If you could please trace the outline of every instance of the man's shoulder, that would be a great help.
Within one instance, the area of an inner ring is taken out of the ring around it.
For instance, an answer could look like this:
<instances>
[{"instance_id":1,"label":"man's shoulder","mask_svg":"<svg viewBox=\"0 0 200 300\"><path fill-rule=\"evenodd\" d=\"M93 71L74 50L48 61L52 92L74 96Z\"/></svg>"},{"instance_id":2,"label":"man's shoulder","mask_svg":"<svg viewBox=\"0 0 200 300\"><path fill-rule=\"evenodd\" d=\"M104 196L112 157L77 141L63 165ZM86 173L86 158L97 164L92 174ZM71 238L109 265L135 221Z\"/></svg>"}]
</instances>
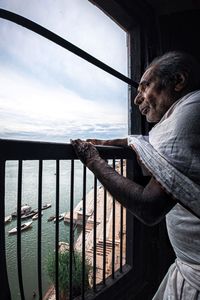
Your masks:
<instances>
[{"instance_id":1,"label":"man's shoulder","mask_svg":"<svg viewBox=\"0 0 200 300\"><path fill-rule=\"evenodd\" d=\"M179 105L190 104L190 105L193 104L198 103L199 105L200 101L200 90L196 90L194 91L193 91L189 93L182 97L178 103Z\"/></svg>"},{"instance_id":2,"label":"man's shoulder","mask_svg":"<svg viewBox=\"0 0 200 300\"><path fill-rule=\"evenodd\" d=\"M191 128L195 127L196 129L199 128L198 123L199 125L200 107L200 90L199 90L188 94L181 99L180 102L174 110L174 118L176 121L176 125L182 126L182 127L186 129L191 130Z\"/></svg>"}]
</instances>

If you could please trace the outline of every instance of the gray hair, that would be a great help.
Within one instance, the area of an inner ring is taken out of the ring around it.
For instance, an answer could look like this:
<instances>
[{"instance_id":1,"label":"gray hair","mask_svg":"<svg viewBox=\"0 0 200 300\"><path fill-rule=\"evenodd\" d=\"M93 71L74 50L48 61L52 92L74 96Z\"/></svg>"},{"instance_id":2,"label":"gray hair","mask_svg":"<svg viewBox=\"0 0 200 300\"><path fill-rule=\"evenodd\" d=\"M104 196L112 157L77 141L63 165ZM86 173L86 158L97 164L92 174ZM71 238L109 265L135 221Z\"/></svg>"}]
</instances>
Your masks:
<instances>
[{"instance_id":1,"label":"gray hair","mask_svg":"<svg viewBox=\"0 0 200 300\"><path fill-rule=\"evenodd\" d=\"M177 74L181 74L185 75L186 81L185 91L190 92L200 88L200 63L191 55L187 53L179 51L172 51L166 53L163 55L154 59L147 68L154 67L154 75L160 79L160 84L161 84L160 88L165 88L171 86L176 82L177 78Z\"/></svg>"}]
</instances>

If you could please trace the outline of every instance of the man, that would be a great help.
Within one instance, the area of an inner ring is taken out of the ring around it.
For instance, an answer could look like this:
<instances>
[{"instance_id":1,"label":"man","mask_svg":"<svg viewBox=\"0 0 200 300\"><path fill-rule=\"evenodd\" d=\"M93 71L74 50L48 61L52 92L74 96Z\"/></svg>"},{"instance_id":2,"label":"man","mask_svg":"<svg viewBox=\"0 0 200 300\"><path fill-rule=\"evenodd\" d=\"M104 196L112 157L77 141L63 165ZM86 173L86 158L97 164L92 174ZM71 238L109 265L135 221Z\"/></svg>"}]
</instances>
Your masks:
<instances>
[{"instance_id":1,"label":"man","mask_svg":"<svg viewBox=\"0 0 200 300\"><path fill-rule=\"evenodd\" d=\"M200 111L200 64L190 55L180 52L169 52L156 59L149 65L141 79L134 103L139 106L140 112L145 115L148 122L157 123L150 132L148 138L141 136L133 136L126 139L120 139L111 141L92 140L85 142L78 140L72 141L75 151L82 162L96 175L99 180L114 197L140 220L146 224L153 225L157 223L166 215L167 226L169 237L177 257L176 261L170 268L153 299L157 300L178 299L200 299L200 152L200 127L199 123ZM137 154L142 164L152 176L148 184L144 187L118 174L101 158L93 144L115 145L129 144Z\"/></svg>"}]
</instances>

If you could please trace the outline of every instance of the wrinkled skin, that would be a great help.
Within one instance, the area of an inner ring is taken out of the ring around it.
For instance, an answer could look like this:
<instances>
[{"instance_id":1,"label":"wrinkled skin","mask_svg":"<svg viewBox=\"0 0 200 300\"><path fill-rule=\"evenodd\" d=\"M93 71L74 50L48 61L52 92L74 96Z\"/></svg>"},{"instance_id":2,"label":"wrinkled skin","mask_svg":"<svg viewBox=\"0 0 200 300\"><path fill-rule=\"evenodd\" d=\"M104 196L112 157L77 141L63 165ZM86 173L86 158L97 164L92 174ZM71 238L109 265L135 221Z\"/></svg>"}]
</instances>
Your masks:
<instances>
[{"instance_id":1,"label":"wrinkled skin","mask_svg":"<svg viewBox=\"0 0 200 300\"><path fill-rule=\"evenodd\" d=\"M121 139L116 139L108 140L92 139L88 139L85 141L92 143L94 145L99 145L114 146L127 146L128 144L127 138L123 138Z\"/></svg>"},{"instance_id":2,"label":"wrinkled skin","mask_svg":"<svg viewBox=\"0 0 200 300\"><path fill-rule=\"evenodd\" d=\"M72 144L76 153L78 157L82 162L84 164L87 166L88 166L92 159L93 160L100 158L99 153L95 147L91 142L86 142L79 139L76 140L71 140L71 144Z\"/></svg>"},{"instance_id":3,"label":"wrinkled skin","mask_svg":"<svg viewBox=\"0 0 200 300\"><path fill-rule=\"evenodd\" d=\"M96 139L87 139L86 142L92 143L94 145L103 145L104 144L104 140Z\"/></svg>"},{"instance_id":4,"label":"wrinkled skin","mask_svg":"<svg viewBox=\"0 0 200 300\"><path fill-rule=\"evenodd\" d=\"M171 85L170 87L162 88L160 86L160 82L159 78L155 77L154 72L154 68L148 68L143 75L140 82L138 89L138 93L134 100L134 104L138 106L141 114L146 116L146 120L150 123L156 123L160 121L163 116L166 112L177 99L178 95L176 92L177 87Z\"/></svg>"}]
</instances>

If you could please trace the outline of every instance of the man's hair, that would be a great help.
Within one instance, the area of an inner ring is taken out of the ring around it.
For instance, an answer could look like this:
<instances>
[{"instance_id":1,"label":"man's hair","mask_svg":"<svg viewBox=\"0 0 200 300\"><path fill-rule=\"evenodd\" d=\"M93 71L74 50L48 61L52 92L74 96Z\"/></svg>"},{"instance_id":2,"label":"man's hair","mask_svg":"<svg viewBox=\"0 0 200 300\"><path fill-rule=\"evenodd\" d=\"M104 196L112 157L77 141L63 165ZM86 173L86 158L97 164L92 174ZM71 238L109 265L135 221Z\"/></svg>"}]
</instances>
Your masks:
<instances>
[{"instance_id":1,"label":"man's hair","mask_svg":"<svg viewBox=\"0 0 200 300\"><path fill-rule=\"evenodd\" d=\"M154 59L147 68L154 67L154 75L160 79L161 88L165 88L173 84L177 79L177 74L181 74L185 75L186 81L185 91L190 92L200 88L200 63L191 55L187 53L179 51L172 51L166 53L163 55Z\"/></svg>"}]
</instances>

